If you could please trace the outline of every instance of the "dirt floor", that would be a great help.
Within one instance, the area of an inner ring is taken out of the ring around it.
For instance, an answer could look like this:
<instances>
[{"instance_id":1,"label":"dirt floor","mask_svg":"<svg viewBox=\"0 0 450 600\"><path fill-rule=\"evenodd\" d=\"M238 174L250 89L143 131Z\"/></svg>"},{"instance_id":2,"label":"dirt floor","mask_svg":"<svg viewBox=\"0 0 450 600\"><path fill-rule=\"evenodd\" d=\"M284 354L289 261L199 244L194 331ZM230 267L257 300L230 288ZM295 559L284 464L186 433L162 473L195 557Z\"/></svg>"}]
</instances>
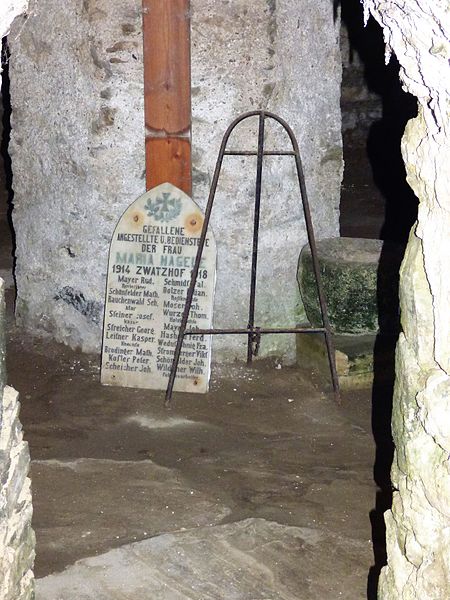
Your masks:
<instances>
[{"instance_id":1,"label":"dirt floor","mask_svg":"<svg viewBox=\"0 0 450 600\"><path fill-rule=\"evenodd\" d=\"M31 450L34 505L34 526L37 538L36 577L61 571L77 560L165 533L240 522L250 518L308 530L321 539L312 548L315 580L302 564L306 557L301 546L291 551L288 564L305 593L297 598L365 598L369 573L373 573L374 558L371 517L376 505L377 487L373 479L375 446L371 431L371 390L345 396L342 408L335 405L327 382L314 380L313 374L263 361L251 369L241 366L214 368L211 393L206 396L177 395L171 411L164 410L162 393L100 386L98 357L78 354L54 343L32 339L11 323L9 331L8 364L10 383L20 391L22 402L21 418ZM239 598L254 598L243 593ZM329 560L339 550L339 556Z\"/></svg>"},{"instance_id":2,"label":"dirt floor","mask_svg":"<svg viewBox=\"0 0 450 600\"><path fill-rule=\"evenodd\" d=\"M30 449L37 554L36 558L37 600L120 599L146 600L275 599L290 600L375 599L378 573L385 560L383 512L389 504L389 468L392 452L389 430L390 383L343 394L342 406L335 405L328 381L305 369L284 366L275 361L258 361L252 369L240 364L213 367L211 392L204 396L177 394L170 412L163 408L163 393L101 386L99 382L99 357L80 354L51 341L35 339L15 325L13 315L12 241L6 216L0 212L0 274L8 284L8 382L19 391L22 405L21 418ZM341 225L342 235L379 238L383 223L384 200L367 178L369 164L356 139L346 144L355 146L345 161L355 161L356 171L344 180Z\"/></svg>"}]
</instances>

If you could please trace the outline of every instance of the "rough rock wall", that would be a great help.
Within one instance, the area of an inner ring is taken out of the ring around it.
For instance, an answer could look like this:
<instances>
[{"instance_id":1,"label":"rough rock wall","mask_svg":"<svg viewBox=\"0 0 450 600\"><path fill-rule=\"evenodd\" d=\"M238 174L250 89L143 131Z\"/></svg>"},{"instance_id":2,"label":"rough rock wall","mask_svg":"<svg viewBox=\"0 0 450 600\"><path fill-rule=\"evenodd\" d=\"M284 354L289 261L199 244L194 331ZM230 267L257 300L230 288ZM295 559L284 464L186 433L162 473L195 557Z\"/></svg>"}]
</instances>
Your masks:
<instances>
[{"instance_id":1,"label":"rough rock wall","mask_svg":"<svg viewBox=\"0 0 450 600\"><path fill-rule=\"evenodd\" d=\"M23 441L21 425L18 416L20 407L17 393L13 388L6 386L2 393L2 423L0 431L0 480L2 484L0 495L0 600L27 600L32 598L34 593L34 583L33 572L35 537L31 528L32 508L30 481L27 476L30 462L28 444Z\"/></svg>"},{"instance_id":2,"label":"rough rock wall","mask_svg":"<svg viewBox=\"0 0 450 600\"><path fill-rule=\"evenodd\" d=\"M23 441L21 425L18 416L20 407L17 392L5 384L5 374L4 363L5 355L4 338L5 316L3 280L0 278L0 485L0 600L28 600L33 597L34 591L33 569L35 538L31 526L32 508L30 482L27 476L30 461L27 443Z\"/></svg>"},{"instance_id":3,"label":"rough rock wall","mask_svg":"<svg viewBox=\"0 0 450 600\"><path fill-rule=\"evenodd\" d=\"M0 600L31 600L34 596L34 584L33 571L35 539L31 526L32 504L29 478L27 477L30 461L27 443L23 441L21 425L18 416L20 406L17 392L4 384L6 380L5 357L5 321L4 282L0 277ZM16 16L22 14L27 5L26 0L3 0L0 6L0 38L8 34L11 23Z\"/></svg>"},{"instance_id":4,"label":"rough rock wall","mask_svg":"<svg viewBox=\"0 0 450 600\"><path fill-rule=\"evenodd\" d=\"M128 204L144 191L143 101L140 0L84 0L40 0L31 4L31 16L11 45L12 138L10 151L13 163L15 199L13 217L17 235L17 316L27 327L88 351L99 349L108 244L115 223ZM289 120L300 140L318 237L329 237L338 233L339 188L342 174L342 151L339 102L341 73L339 46L339 21L329 0L268 0L221 2L210 0L192 0L193 179L195 200L204 207L221 136L231 120L243 111L267 107ZM295 276L299 252L306 240L292 159L267 159L263 202L258 321L267 325L295 323L302 314ZM251 255L250 229L255 160L240 157L227 159L211 223L218 242L218 277L214 320L218 326L246 325ZM296 340L265 337L263 351L282 352L289 347L293 353ZM252 147L256 146L256 123L246 125L232 143ZM232 357L239 342L228 337L216 340L216 350ZM267 133L273 145L289 143L272 126Z\"/></svg>"},{"instance_id":5,"label":"rough rock wall","mask_svg":"<svg viewBox=\"0 0 450 600\"><path fill-rule=\"evenodd\" d=\"M418 223L411 233L401 272L401 305L403 330L397 348L397 373L392 422L396 450L392 471L392 481L395 488L392 510L386 513L388 564L382 571L379 588L379 600L442 600L450 597L450 323L449 317L450 295L450 171L448 167L450 152L450 2L446 0L365 0L366 12L370 11L383 28L388 52L394 51L401 65L401 78L407 90L418 97L419 112L417 118L409 122L404 135L402 147L409 183L420 200Z\"/></svg>"}]
</instances>

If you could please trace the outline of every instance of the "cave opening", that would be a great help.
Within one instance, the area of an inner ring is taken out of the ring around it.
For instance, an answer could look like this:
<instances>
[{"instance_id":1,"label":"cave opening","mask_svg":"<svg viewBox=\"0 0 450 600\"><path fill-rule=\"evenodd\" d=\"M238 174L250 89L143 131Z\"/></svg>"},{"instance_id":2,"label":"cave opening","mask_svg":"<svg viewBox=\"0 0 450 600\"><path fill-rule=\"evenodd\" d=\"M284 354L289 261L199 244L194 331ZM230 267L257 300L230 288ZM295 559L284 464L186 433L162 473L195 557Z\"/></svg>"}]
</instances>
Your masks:
<instances>
[{"instance_id":1,"label":"cave opening","mask_svg":"<svg viewBox=\"0 0 450 600\"><path fill-rule=\"evenodd\" d=\"M167 419L161 414L147 416L145 399L135 391L120 391L107 409L105 432L96 430L92 421L92 410L105 410L94 386L99 373L95 359L55 344L49 351L45 341L34 341L24 349L20 337L28 334L10 325L17 338L10 342L10 380L24 395L22 418L30 436L37 498L35 525L38 535L37 576L43 577L72 564L74 560L149 538L148 523L158 512L152 536L178 529L176 520L167 528L163 512L182 513L182 504L194 495L198 502L188 506L189 518L180 518L181 528L228 524L239 519L263 519L275 523L283 512L283 524L313 528L318 521L324 532L330 521L332 525L322 545L331 543L339 533L339 520L344 522L355 508L351 501L356 488L370 507L374 491L366 482L359 489L351 484L348 465L360 468L344 448L344 438L359 428L372 429L377 448L376 483L380 491L370 525L375 557L368 579L367 598L375 600L378 572L385 562L383 513L390 503L389 469L392 456L390 429L390 396L392 392L393 362L390 383L374 384L372 403L377 402L375 413L368 417L367 389L357 391L342 409L345 416L351 414L349 431L341 423L336 434L328 421L325 433L317 435L305 424L308 419L325 419L319 408L308 400L295 417L305 419L303 435L288 449L287 438L295 436L289 421L292 417L283 407L279 413L271 405L272 398L281 397L285 407L300 405L298 389L318 400L316 378L314 392L298 380L295 370L276 362L271 364L271 385L263 382L264 367L252 374L237 367L224 371L227 384L219 377L214 383L216 396L207 408L193 407L182 401L176 415ZM400 152L400 141L406 122L416 114L416 100L401 90L395 56L387 67L383 64L384 45L380 28L371 20L363 30L362 10L358 1L343 3L341 45L343 72L341 107L345 165L340 207L340 235L345 237L378 239L404 245L416 217L417 201L405 180L405 172ZM1 190L0 231L1 236L0 275L6 282L9 303L14 295L13 263L15 239L11 218L14 183L8 149L11 110L6 40L4 42L2 155L4 164ZM140 498L149 501L152 493L142 481L166 477L176 489L175 472L180 463L187 465L182 477L186 489L178 496L171 488L167 505L162 498L152 515L140 516ZM323 459L335 444L342 449L324 472L291 473L294 453L305 452L304 442L312 456L318 451ZM266 412L261 428L263 443L251 428L256 395L260 395L257 413ZM208 412L219 413L224 397L228 408L225 417L235 430L216 436L222 421ZM44 488L52 490L51 502L59 507L54 522L42 494ZM263 539L268 534L258 521L244 524ZM327 482L324 497L317 500L315 487L323 474ZM108 467L120 484L102 496L110 484L103 468ZM19 356L31 360L41 380L37 384L32 368L22 369ZM339 518L332 518L326 505L339 502L338 497L343 499L337 510ZM137 409L132 415L119 406L131 399ZM223 490L221 477L227 479L228 461L234 461L233 472ZM69 498L83 498L75 514L70 508ZM224 458L218 470L207 467L220 455ZM329 414L340 424L340 411L328 406ZM352 564L353 557L336 566L341 573ZM106 523L99 496L108 508L110 522ZM115 508L125 496L129 505L125 511ZM60 546L54 552L56 529L61 532ZM368 440L362 435L354 447L361 449ZM243 400L235 400L237 380ZM174 449L174 436L181 432L182 439ZM141 495L138 499L129 495L134 486ZM252 380L258 380L261 386L254 394ZM347 471L348 479L329 475ZM240 413L242 409L249 411L243 425ZM251 461L261 464L249 475ZM361 539L368 532L359 521ZM232 452L235 445L240 448L241 459ZM281 480L273 475L274 464L281 474ZM320 561L314 572L320 581ZM61 401L55 407L55 388ZM351 578L341 584L350 590ZM298 502L303 492L307 498L304 504ZM202 521L205 511L212 522ZM365 565L358 564L360 579ZM262 450L258 453L255 446L261 442ZM287 493L279 492L285 482ZM84 493L91 486L94 495ZM66 246L70 258L72 245ZM74 534L80 541L71 543ZM72 528L65 523L73 519Z\"/></svg>"},{"instance_id":2,"label":"cave opening","mask_svg":"<svg viewBox=\"0 0 450 600\"><path fill-rule=\"evenodd\" d=\"M401 154L400 143L407 121L417 115L417 99L403 90L399 77L399 65L395 55L391 56L388 65L384 64L385 46L382 30L372 18L364 27L363 6L356 0L350 0L342 3L342 24L341 47L343 63L343 73L341 107L342 112L344 159L345 165L340 210L340 227L342 236L375 238L406 244L410 230L417 217L417 199L407 182L405 169Z\"/></svg>"}]
</instances>

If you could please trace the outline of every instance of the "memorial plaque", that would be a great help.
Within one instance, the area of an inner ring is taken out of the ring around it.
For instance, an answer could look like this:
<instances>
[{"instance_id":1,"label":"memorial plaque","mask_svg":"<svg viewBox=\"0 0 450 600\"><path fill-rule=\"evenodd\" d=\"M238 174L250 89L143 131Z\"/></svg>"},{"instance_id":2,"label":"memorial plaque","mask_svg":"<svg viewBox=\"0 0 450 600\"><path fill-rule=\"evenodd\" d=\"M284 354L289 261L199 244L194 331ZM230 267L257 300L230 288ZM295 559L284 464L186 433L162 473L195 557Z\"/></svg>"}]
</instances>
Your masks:
<instances>
[{"instance_id":1,"label":"memorial plaque","mask_svg":"<svg viewBox=\"0 0 450 600\"><path fill-rule=\"evenodd\" d=\"M103 337L101 380L102 384L165 390L167 385L188 288L197 250L204 217L196 203L182 191L167 182L147 192L130 205L117 224L110 246ZM203 393L208 390L211 353L211 336L186 336L181 353L174 390ZM211 328L216 264L216 249L213 234L208 231L187 328Z\"/></svg>"}]
</instances>

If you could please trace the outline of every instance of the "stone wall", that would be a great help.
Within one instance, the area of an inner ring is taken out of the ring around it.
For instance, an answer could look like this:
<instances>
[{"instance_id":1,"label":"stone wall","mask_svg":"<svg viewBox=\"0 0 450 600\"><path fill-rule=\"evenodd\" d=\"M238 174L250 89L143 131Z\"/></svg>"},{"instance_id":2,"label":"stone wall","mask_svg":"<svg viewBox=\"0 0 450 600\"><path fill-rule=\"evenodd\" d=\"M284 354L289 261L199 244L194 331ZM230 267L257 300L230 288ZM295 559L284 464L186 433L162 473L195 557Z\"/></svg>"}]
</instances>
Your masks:
<instances>
[{"instance_id":1,"label":"stone wall","mask_svg":"<svg viewBox=\"0 0 450 600\"><path fill-rule=\"evenodd\" d=\"M392 481L395 488L392 509L386 514L388 565L382 571L379 588L379 600L442 600L450 597L450 356L450 235L450 172L448 165L450 150L450 2L446 0L408 0L385 2L378 0L365 0L366 15L370 12L383 27L387 54L394 51L401 65L401 78L406 89L418 98L419 110L417 118L409 122L403 138L402 150L407 170L408 181L420 200L418 221L411 233L401 272L401 305L403 330L397 348L397 375L394 399L392 427L396 449L392 471Z\"/></svg>"},{"instance_id":2,"label":"stone wall","mask_svg":"<svg viewBox=\"0 0 450 600\"><path fill-rule=\"evenodd\" d=\"M11 36L12 139L10 149L13 164L15 197L13 217L17 236L17 316L26 327L87 351L99 351L108 245L115 224L126 207L144 191L144 135L140 0L85 0L41 0L31 3L30 16L18 35ZM342 151L339 104L341 72L339 45L339 21L329 0L239 0L219 3L214 0L192 0L193 179L195 200L204 207L221 136L231 120L243 111L265 107L288 119L299 137L318 237L330 237L338 233L339 190L342 173ZM296 323L302 315L295 275L299 252L306 239L292 159L272 158L265 171L263 199L258 324L281 325ZM215 313L216 326L246 325L251 256L250 238L255 165L252 158L227 158L211 223L218 241L218 274ZM295 340L272 336L264 338L262 351L294 354ZM252 123L233 139L233 145L256 147L256 123ZM228 337L216 340L216 354L233 358L239 342ZM286 146L288 142L274 126L267 132L272 144Z\"/></svg>"}]
</instances>

